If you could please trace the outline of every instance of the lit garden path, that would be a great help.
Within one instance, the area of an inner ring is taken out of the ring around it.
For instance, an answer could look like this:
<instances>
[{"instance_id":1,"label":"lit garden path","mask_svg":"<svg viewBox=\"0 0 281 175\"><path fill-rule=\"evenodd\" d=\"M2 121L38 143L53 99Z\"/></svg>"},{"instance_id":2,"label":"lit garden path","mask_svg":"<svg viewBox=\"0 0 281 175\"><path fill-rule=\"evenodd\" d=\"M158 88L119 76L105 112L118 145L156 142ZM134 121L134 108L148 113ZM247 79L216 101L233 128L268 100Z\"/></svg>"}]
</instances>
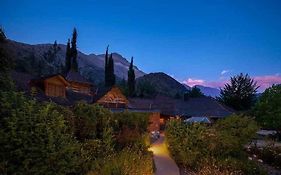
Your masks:
<instances>
[{"instance_id":1,"label":"lit garden path","mask_svg":"<svg viewBox=\"0 0 281 175\"><path fill-rule=\"evenodd\" d=\"M164 143L164 136L162 133L160 137L155 143L153 143L150 149L152 151L154 156L153 157L155 163L156 169L155 175L179 175L179 169L175 162L170 156L166 146Z\"/></svg>"}]
</instances>

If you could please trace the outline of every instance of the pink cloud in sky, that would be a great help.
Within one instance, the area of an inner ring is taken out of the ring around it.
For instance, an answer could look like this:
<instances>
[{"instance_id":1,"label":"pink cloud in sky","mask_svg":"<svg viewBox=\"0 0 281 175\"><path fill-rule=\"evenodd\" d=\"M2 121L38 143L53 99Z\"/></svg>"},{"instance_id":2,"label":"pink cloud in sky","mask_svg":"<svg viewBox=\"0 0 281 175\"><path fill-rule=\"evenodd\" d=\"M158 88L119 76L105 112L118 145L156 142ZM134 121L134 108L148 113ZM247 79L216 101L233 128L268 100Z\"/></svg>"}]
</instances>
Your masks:
<instances>
[{"instance_id":1,"label":"pink cloud in sky","mask_svg":"<svg viewBox=\"0 0 281 175\"><path fill-rule=\"evenodd\" d=\"M183 81L183 83L191 87L195 86L196 85L204 85L205 84L205 80L197 79L188 78L188 79Z\"/></svg>"},{"instance_id":2,"label":"pink cloud in sky","mask_svg":"<svg viewBox=\"0 0 281 175\"><path fill-rule=\"evenodd\" d=\"M281 84L281 75L277 74L276 75L272 75L258 76L253 77L255 81L257 81L258 86L260 86L261 87L257 90L260 92L262 92L267 88L273 85L274 84ZM222 88L224 85L225 84L229 82L229 80L210 81L207 81L202 79L198 79L188 78L187 80L183 81L183 83L191 87L196 86L194 85L199 85L216 88Z\"/></svg>"},{"instance_id":3,"label":"pink cloud in sky","mask_svg":"<svg viewBox=\"0 0 281 175\"><path fill-rule=\"evenodd\" d=\"M281 84L281 76L277 74L276 75L272 75L258 76L254 77L254 80L258 82L256 83L260 86L259 91L263 92L265 89L273 85L274 84Z\"/></svg>"}]
</instances>

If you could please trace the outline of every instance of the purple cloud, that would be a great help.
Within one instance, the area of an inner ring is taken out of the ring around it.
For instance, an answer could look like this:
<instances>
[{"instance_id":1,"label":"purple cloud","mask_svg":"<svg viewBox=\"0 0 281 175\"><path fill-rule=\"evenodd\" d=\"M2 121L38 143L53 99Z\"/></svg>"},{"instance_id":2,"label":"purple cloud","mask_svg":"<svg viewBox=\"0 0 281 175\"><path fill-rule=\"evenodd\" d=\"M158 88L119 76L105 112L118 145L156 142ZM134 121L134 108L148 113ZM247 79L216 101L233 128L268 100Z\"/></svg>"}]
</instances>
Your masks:
<instances>
[{"instance_id":1,"label":"purple cloud","mask_svg":"<svg viewBox=\"0 0 281 175\"><path fill-rule=\"evenodd\" d=\"M258 76L254 76L253 78L257 83L258 86L260 86L258 90L259 92L263 92L266 88L270 87L274 84L281 84L281 75L277 74L275 75L270 75ZM210 81L208 81L201 79L197 79L189 78L186 80L182 82L187 85L193 87L191 86L199 85L216 88L220 88L224 87L225 84L229 82L229 80Z\"/></svg>"}]
</instances>

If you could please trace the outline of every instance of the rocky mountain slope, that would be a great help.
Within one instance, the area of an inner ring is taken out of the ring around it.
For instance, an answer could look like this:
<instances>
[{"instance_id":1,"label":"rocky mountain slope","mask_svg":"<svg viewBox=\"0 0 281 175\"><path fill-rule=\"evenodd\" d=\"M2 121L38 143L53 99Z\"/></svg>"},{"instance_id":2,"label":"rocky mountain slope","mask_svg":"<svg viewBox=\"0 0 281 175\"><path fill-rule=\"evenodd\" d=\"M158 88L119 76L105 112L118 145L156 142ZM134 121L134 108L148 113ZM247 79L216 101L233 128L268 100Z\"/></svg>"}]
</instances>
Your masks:
<instances>
[{"instance_id":1,"label":"rocky mountain slope","mask_svg":"<svg viewBox=\"0 0 281 175\"><path fill-rule=\"evenodd\" d=\"M166 95L172 97L183 97L183 94L187 91L186 87L171 77L164 73L160 72L156 73L152 73L145 75L141 77L136 80L137 94L137 95L151 97L151 96L160 95Z\"/></svg>"},{"instance_id":2,"label":"rocky mountain slope","mask_svg":"<svg viewBox=\"0 0 281 175\"><path fill-rule=\"evenodd\" d=\"M1 44L0 48L4 48L10 57L14 59L15 65L15 69L18 71L25 72L29 73L33 75L47 75L61 72L64 65L65 59L66 45L58 44L55 48L53 44L42 44L32 45L9 40L5 44ZM104 76L104 55L98 55L92 54L88 55L78 51L78 59L79 71L83 76L91 81L96 84L103 82ZM127 74L128 68L130 63L123 57L119 54L113 52L113 56L115 67L115 74L117 77L117 79L127 79ZM135 68L135 72L137 78L146 74L136 67Z\"/></svg>"},{"instance_id":3,"label":"rocky mountain slope","mask_svg":"<svg viewBox=\"0 0 281 175\"><path fill-rule=\"evenodd\" d=\"M197 89L198 87L204 95L213 97L216 98L214 97L219 97L220 95L220 89L209 87L204 86L200 85L196 85Z\"/></svg>"}]
</instances>

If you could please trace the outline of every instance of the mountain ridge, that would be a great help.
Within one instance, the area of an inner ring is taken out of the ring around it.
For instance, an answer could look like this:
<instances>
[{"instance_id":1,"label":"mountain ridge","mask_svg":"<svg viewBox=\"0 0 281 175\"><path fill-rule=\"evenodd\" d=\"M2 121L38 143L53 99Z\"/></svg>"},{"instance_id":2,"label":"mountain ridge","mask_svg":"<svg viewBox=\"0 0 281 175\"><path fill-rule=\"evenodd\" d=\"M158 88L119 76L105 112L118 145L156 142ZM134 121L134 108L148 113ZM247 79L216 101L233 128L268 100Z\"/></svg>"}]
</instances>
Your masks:
<instances>
[{"instance_id":1,"label":"mountain ridge","mask_svg":"<svg viewBox=\"0 0 281 175\"><path fill-rule=\"evenodd\" d=\"M11 40L7 40L3 45L2 43L0 47L5 49L10 57L14 59L16 65L15 68L17 71L26 72L34 75L38 74L45 75L57 73L61 72L65 62L66 45L62 44L57 44L57 51L55 54L52 49L54 45L49 43L45 44L29 44L15 41ZM79 72L86 78L95 84L99 84L103 82L104 76L104 54L85 54L78 50L78 58ZM118 53L113 53L113 58L115 62L115 73L118 79L127 79L127 73L128 69L129 61L120 54ZM146 74L135 66L135 70L137 78Z\"/></svg>"}]
</instances>

